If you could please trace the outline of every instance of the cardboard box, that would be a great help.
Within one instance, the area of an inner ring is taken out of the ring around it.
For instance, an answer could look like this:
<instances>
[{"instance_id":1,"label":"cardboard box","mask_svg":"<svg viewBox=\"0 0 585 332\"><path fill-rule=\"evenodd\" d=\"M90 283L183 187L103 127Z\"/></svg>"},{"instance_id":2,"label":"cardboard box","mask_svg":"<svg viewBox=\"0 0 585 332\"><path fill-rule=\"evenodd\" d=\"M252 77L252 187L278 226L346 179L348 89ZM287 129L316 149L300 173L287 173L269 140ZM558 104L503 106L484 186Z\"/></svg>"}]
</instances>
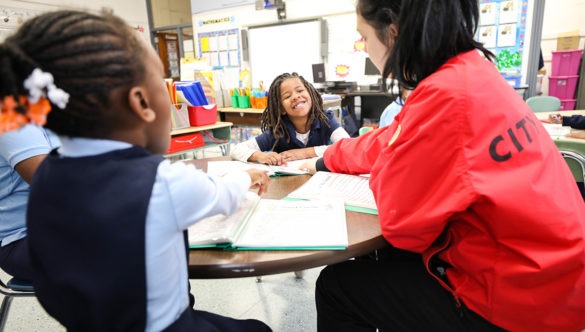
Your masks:
<instances>
[{"instance_id":1,"label":"cardboard box","mask_svg":"<svg viewBox=\"0 0 585 332\"><path fill-rule=\"evenodd\" d=\"M557 51L568 50L574 50L579 48L580 34L580 30L574 30L569 32L559 33L557 39Z\"/></svg>"}]
</instances>

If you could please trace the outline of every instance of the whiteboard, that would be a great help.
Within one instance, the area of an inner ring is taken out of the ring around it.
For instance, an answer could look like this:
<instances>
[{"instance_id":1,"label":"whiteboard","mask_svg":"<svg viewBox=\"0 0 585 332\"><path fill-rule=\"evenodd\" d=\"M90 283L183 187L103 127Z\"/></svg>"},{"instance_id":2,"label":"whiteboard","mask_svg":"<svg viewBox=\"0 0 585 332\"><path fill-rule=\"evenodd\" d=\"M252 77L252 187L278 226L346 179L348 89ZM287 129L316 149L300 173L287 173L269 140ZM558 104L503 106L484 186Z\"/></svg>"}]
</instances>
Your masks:
<instances>
[{"instance_id":1,"label":"whiteboard","mask_svg":"<svg viewBox=\"0 0 585 332\"><path fill-rule=\"evenodd\" d=\"M317 20L255 27L248 27L248 34L249 60L253 87L259 86L259 81L263 81L264 86L268 88L273 80L279 75L285 72L296 72L303 76L307 81L312 82L312 64L324 62L321 53L321 21Z\"/></svg>"}]
</instances>

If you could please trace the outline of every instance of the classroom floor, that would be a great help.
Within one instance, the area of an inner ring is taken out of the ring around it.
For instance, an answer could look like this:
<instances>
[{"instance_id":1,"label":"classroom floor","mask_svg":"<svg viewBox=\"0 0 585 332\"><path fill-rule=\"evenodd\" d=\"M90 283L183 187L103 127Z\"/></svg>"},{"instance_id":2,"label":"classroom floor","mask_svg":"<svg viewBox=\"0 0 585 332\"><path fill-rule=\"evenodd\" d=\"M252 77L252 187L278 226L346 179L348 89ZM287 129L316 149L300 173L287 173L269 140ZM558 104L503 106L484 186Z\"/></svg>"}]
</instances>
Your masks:
<instances>
[{"instance_id":1,"label":"classroom floor","mask_svg":"<svg viewBox=\"0 0 585 332\"><path fill-rule=\"evenodd\" d=\"M203 280L191 280L191 292L195 295L196 301L195 308L227 316L244 319L250 318L259 319L266 323L276 332L289 332L316 331L316 311L314 301L314 292L315 282L322 267L304 271L303 279L297 279L292 272L282 274L263 276L258 283L255 278L246 278ZM26 331L51 332L66 331L63 327L46 313L39 303L36 298L14 298L5 327L6 332ZM1 280L8 280L6 274L0 272Z\"/></svg>"}]
</instances>

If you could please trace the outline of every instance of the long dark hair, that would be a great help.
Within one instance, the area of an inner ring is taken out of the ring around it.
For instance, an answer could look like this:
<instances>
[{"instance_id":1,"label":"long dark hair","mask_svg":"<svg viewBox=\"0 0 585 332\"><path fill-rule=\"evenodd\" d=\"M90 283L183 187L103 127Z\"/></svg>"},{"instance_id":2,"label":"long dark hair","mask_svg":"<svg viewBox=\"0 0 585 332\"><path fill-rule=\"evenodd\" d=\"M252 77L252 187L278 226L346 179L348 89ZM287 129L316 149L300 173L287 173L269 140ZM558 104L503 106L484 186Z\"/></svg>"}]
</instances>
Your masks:
<instances>
[{"instance_id":1,"label":"long dark hair","mask_svg":"<svg viewBox=\"0 0 585 332\"><path fill-rule=\"evenodd\" d=\"M314 122L319 119L329 126L328 121L323 109L323 101L321 96L312 84L307 81L300 75L295 72L291 73L284 73L275 78L271 84L268 93L267 107L261 115L261 131L272 130L275 140L272 150L275 149L280 138L285 137L289 143L291 134L287 132L283 118L284 109L281 102L280 87L285 80L293 78L298 78L307 90L310 96L312 104L306 124L305 129L309 130Z\"/></svg>"},{"instance_id":2,"label":"long dark hair","mask_svg":"<svg viewBox=\"0 0 585 332\"><path fill-rule=\"evenodd\" d=\"M388 46L389 34L389 25L394 22L398 29L398 35L393 45L383 70L382 77L386 78L390 75L397 80L401 87L411 90L415 88L419 82L433 73L448 60L460 53L476 49L480 50L488 60L493 61L494 55L480 43L473 39L477 29L479 16L479 6L477 0L413 0L409 1L395 0L358 0L356 11L370 25L376 30L377 37Z\"/></svg>"},{"instance_id":3,"label":"long dark hair","mask_svg":"<svg viewBox=\"0 0 585 332\"><path fill-rule=\"evenodd\" d=\"M18 100L18 96L28 96L29 92L23 87L23 82L36 67L53 75L55 85L71 95L65 109L61 109L52 104L52 110L48 115L46 127L62 135L71 136L100 137L117 125L112 107L112 91L121 91L120 96L126 95L130 88L144 79L144 61L139 61L143 57L144 49L134 31L121 19L107 12L97 15L79 11L61 10L40 15L25 22L14 35L8 37L0 47L0 99L11 96ZM117 102L128 102L126 98L120 97Z\"/></svg>"}]
</instances>

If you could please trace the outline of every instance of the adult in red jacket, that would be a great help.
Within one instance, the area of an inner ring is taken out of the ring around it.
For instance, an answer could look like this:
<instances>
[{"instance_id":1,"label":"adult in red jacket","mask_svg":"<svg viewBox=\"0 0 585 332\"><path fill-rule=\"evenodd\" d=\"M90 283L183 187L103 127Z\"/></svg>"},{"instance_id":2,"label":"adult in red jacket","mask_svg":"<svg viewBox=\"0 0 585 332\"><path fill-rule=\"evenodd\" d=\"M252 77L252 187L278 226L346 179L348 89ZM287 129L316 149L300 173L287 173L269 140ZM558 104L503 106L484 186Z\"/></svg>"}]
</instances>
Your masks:
<instances>
[{"instance_id":1,"label":"adult in red jacket","mask_svg":"<svg viewBox=\"0 0 585 332\"><path fill-rule=\"evenodd\" d=\"M391 253L389 258L377 260L353 260L324 268L317 282L316 297L319 331L428 330L479 330L580 331L585 328L585 206L570 171L550 137L529 108L478 49L489 58L491 54L473 39L478 15L478 1L380 1L358 0L358 30L364 37L368 52L386 78L392 73L402 87L412 90L401 112L391 125L354 139L344 139L329 147L315 167L341 173L371 173L370 186L375 195L383 235L392 247L408 251L415 260Z\"/></svg>"}]
</instances>

